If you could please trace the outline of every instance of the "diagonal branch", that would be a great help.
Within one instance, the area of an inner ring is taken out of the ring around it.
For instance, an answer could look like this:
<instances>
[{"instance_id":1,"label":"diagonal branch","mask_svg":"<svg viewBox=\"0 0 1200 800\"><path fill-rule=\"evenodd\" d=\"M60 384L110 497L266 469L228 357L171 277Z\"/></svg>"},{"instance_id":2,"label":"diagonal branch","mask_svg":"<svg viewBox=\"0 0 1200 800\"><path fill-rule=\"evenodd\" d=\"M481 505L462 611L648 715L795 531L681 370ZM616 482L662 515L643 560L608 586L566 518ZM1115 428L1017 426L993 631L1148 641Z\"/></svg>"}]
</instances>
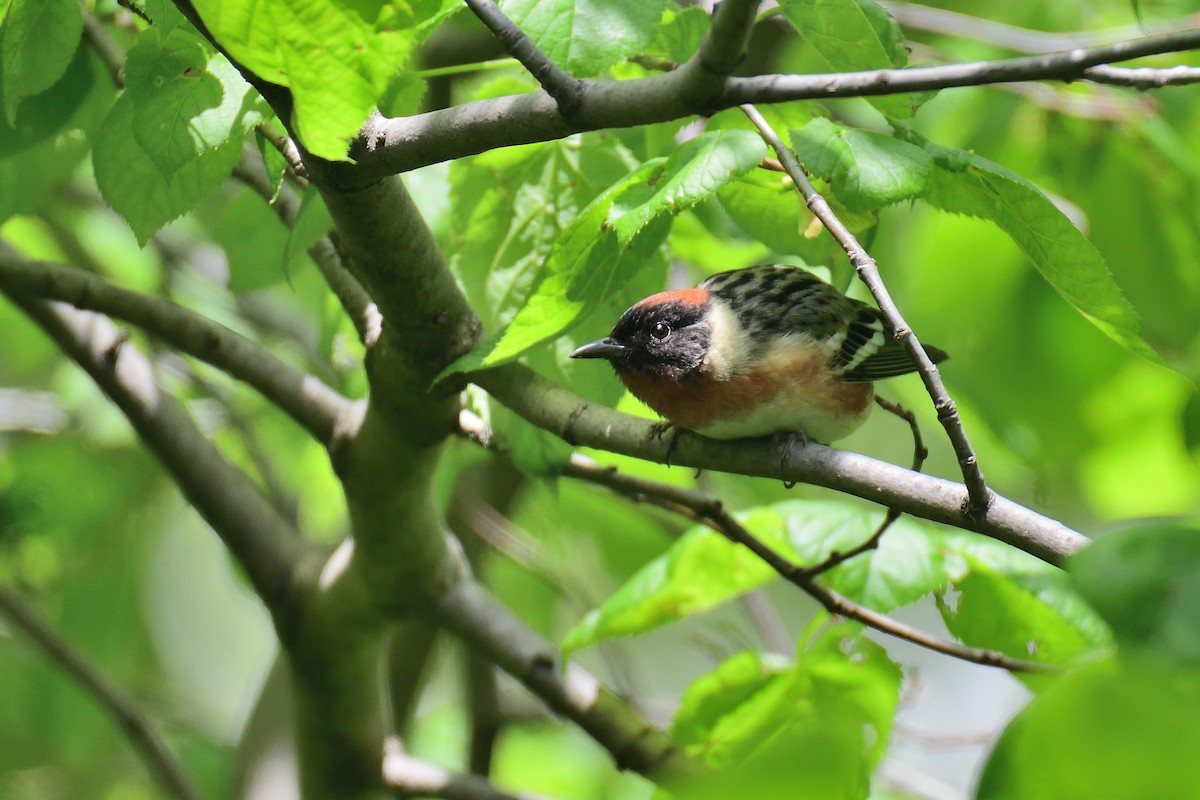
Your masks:
<instances>
[{"instance_id":1,"label":"diagonal branch","mask_svg":"<svg viewBox=\"0 0 1200 800\"><path fill-rule=\"evenodd\" d=\"M568 464L564 472L566 476L605 486L622 495L674 511L711 528L736 544L745 546L787 580L815 599L830 613L856 620L881 632L943 654L968 662L1022 672L1046 671L1051 666L1011 658L999 652L965 646L937 638L852 601L816 582L813 568L801 567L779 554L751 533L727 511L721 501L702 492L624 474L613 468L602 467L576 456Z\"/></svg>"},{"instance_id":2,"label":"diagonal branch","mask_svg":"<svg viewBox=\"0 0 1200 800\"><path fill-rule=\"evenodd\" d=\"M69 267L26 259L8 247L0 250L0 283L6 290L69 303L79 308L101 312L135 324L178 349L215 366L253 387L295 420L323 444L330 445L339 419L349 405L348 401L314 376L296 370L265 349L237 333L168 300L116 287L97 275Z\"/></svg>"},{"instance_id":3,"label":"diagonal branch","mask_svg":"<svg viewBox=\"0 0 1200 800\"><path fill-rule=\"evenodd\" d=\"M636 715L625 702L603 686L583 668L574 663L560 665L557 649L544 640L471 578L465 578L449 590L438 602L435 613L443 627L457 634L528 688L553 710L576 723L613 756L619 768L632 770L651 778L660 785L669 785L670 781L695 770L696 766L680 752L669 738Z\"/></svg>"},{"instance_id":4,"label":"diagonal branch","mask_svg":"<svg viewBox=\"0 0 1200 800\"><path fill-rule=\"evenodd\" d=\"M529 422L574 444L673 465L808 483L852 494L918 517L981 533L1013 546L1057 566L1088 543L1088 538L1060 523L995 494L984 515L977 517L962 514L963 485L923 474L862 455L810 443L800 447L768 440L750 441L712 440L683 430L671 444L663 439L650 422L587 401L520 365L509 365L473 375L471 380Z\"/></svg>"},{"instance_id":5,"label":"diagonal branch","mask_svg":"<svg viewBox=\"0 0 1200 800\"><path fill-rule=\"evenodd\" d=\"M4 292L55 340L64 353L79 364L122 411L147 447L155 454L192 505L216 531L240 565L282 631L294 610L298 592L312 577L314 555L292 527L286 523L246 475L227 461L199 430L176 399L158 388L150 364L106 318L59 303L46 302L2 284Z\"/></svg>"},{"instance_id":6,"label":"diagonal branch","mask_svg":"<svg viewBox=\"0 0 1200 800\"><path fill-rule=\"evenodd\" d=\"M1182 30L1115 43L1015 58L926 67L826 74L731 77L724 82L725 92L716 97L694 90L695 77L687 69L631 81L583 80L579 111L569 121L563 118L553 98L545 92L489 99L398 119L374 118L364 127L350 154L358 164L346 181L365 186L381 177L506 146L558 139L577 132L662 122L748 103L769 103L793 100L873 96L988 84L1049 80L1069 82L1088 78L1088 68L1146 56L1200 48L1200 30Z\"/></svg>"},{"instance_id":7,"label":"diagonal branch","mask_svg":"<svg viewBox=\"0 0 1200 800\"><path fill-rule=\"evenodd\" d=\"M746 104L741 108L758 129L766 142L775 150L780 161L813 214L818 218L842 248L893 328L896 336L905 346L919 373L955 451L968 493L965 508L972 517L984 514L990 501L987 487L975 453L962 426L955 404L945 388L938 370L904 319L883 282L875 262L815 189L793 153L753 105Z\"/></svg>"},{"instance_id":8,"label":"diagonal branch","mask_svg":"<svg viewBox=\"0 0 1200 800\"><path fill-rule=\"evenodd\" d=\"M66 641L16 593L0 586L0 611L27 635L47 656L61 667L95 699L123 730L167 796L181 800L200 800L201 794L191 782L161 736L135 702L103 675Z\"/></svg>"},{"instance_id":9,"label":"diagonal branch","mask_svg":"<svg viewBox=\"0 0 1200 800\"><path fill-rule=\"evenodd\" d=\"M501 42L509 53L521 63L556 102L562 115L569 118L578 107L582 97L582 83L556 64L515 24L509 20L492 0L466 0L467 6Z\"/></svg>"}]
</instances>

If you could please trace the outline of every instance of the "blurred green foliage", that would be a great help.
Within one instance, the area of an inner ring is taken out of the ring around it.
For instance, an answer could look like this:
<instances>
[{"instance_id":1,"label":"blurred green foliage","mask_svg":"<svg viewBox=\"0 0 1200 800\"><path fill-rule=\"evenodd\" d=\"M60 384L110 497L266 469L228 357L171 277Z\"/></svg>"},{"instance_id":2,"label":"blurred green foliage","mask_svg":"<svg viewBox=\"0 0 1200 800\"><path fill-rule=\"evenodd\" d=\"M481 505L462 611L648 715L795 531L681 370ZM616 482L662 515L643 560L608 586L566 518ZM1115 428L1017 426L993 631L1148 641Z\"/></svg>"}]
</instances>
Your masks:
<instances>
[{"instance_id":1,"label":"blurred green foliage","mask_svg":"<svg viewBox=\"0 0 1200 800\"><path fill-rule=\"evenodd\" d=\"M905 520L873 551L832 571L829 586L880 611L919 614L965 643L1072 668L1026 681L1037 695L1000 737L978 784L979 798L1188 797L1200 794L1195 666L1200 650L1200 436L1200 105L1191 86L1144 93L1080 83L945 90L937 95L786 104L763 110L809 164L834 207L870 249L900 306L920 337L953 353L942 370L994 489L1097 538L1065 574L992 541ZM507 515L480 526L479 576L520 616L583 660L724 775L681 794L698 797L909 797L886 771L906 732L894 723L919 677L900 650L819 613L745 551L667 514L555 476L569 448L474 394L471 401L524 472ZM26 254L83 267L127 288L162 295L233 328L355 398L365 394L361 346L305 251L330 225L319 196L310 189L290 232L257 196L227 178L255 124L279 124L231 66L163 0L134 3L154 25L106 0L87 4L129 58L124 92L84 38L75 0L0 1L0 237ZM266 616L213 538L96 389L6 300L0 304L0 581L26 593L67 639L156 718L206 796L226 796L239 768L239 739L276 647ZM736 111L493 151L404 176L493 343L585 397L648 416L603 367L566 361L573 344L602 336L627 304L667 285L690 285L709 273L768 260L806 265L862 297L845 257L776 174L753 169L764 150ZM373 105L412 106L426 84L414 72L440 40L486 42L486 33L454 3L202 1L200 12L231 11L215 32L234 56L295 93L298 127L314 154L337 159ZM86 695L0 620L0 797L31 800L157 797L131 749ZM318 542L332 545L347 533L341 489L323 450L251 390L134 332L206 432ZM870 1L788 0L781 13L799 32L760 23L751 56L771 71L858 69L1010 56L978 26L957 37L894 24ZM661 2L510 1L500 5L575 74L637 78L691 54L709 23L699 10ZM815 488L664 467L592 452L632 474L712 491L779 551L805 564L867 538L879 513ZM605 754L579 732L529 713L503 731L494 762L496 783L570 799L651 797L652 785L616 771ZM410 733L414 752L461 768L467 724L456 650L447 646ZM1098 31L1135 23L1130 3L969 2L954 10L1045 32ZM438 79L451 103L534 91L529 77L513 66ZM953 478L957 467L917 379L908 377L882 388L916 410L933 450L927 471ZM840 446L903 464L911 457L906 429L880 414ZM754 590L776 607L791 648L772 654L764 621L732 601ZM448 505L461 470L488 458L467 442L450 443L438 477ZM1139 3L1146 26L1177 26L1194 2ZM259 135L248 140L280 181L284 164ZM986 723L966 707L952 723L960 732ZM1145 65L1198 64L1192 53L1144 60Z\"/></svg>"}]
</instances>

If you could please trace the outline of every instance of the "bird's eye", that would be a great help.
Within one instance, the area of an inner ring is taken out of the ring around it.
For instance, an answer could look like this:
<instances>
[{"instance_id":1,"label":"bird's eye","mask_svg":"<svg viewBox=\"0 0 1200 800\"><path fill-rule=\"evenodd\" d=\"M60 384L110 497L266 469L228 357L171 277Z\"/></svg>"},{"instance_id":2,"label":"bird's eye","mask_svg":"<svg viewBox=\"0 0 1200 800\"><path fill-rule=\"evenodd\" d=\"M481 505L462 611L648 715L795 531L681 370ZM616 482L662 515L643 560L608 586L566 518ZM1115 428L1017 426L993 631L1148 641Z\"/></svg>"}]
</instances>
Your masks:
<instances>
[{"instance_id":1,"label":"bird's eye","mask_svg":"<svg viewBox=\"0 0 1200 800\"><path fill-rule=\"evenodd\" d=\"M665 322L659 321L654 324L651 330L651 334L655 339L662 340L666 339L671 334L672 330L669 324Z\"/></svg>"}]
</instances>

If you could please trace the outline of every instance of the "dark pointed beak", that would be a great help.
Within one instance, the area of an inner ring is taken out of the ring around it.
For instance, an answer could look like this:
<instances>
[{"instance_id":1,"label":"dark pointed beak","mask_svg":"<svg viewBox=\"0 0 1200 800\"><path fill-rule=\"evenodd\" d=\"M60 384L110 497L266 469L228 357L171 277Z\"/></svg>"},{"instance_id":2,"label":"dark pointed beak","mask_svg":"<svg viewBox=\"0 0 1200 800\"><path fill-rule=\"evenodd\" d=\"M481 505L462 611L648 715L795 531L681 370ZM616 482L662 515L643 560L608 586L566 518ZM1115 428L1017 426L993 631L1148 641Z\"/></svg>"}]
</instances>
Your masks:
<instances>
[{"instance_id":1,"label":"dark pointed beak","mask_svg":"<svg viewBox=\"0 0 1200 800\"><path fill-rule=\"evenodd\" d=\"M616 342L609 337L582 345L571 354L570 358L596 358L613 359L625 353L629 348Z\"/></svg>"}]
</instances>

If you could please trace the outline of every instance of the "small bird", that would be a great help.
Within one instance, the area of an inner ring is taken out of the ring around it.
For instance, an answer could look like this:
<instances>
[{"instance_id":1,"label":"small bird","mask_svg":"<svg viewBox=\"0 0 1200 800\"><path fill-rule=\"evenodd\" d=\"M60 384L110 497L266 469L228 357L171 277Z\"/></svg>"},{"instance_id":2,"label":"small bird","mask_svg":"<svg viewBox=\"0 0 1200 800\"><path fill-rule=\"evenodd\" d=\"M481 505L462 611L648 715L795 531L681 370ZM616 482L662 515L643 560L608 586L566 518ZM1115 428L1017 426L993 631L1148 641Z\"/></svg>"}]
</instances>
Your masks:
<instances>
[{"instance_id":1,"label":"small bird","mask_svg":"<svg viewBox=\"0 0 1200 800\"><path fill-rule=\"evenodd\" d=\"M916 371L916 366L880 311L844 295L808 271L788 266L765 265L719 273L704 280L697 288L662 292L643 299L624 313L607 338L582 345L570 357L608 359L627 389L674 425L714 438L729 439L792 433L825 444L847 436L865 421L873 406L873 381ZM924 346L934 363L949 357L941 349Z\"/></svg>"}]
</instances>

